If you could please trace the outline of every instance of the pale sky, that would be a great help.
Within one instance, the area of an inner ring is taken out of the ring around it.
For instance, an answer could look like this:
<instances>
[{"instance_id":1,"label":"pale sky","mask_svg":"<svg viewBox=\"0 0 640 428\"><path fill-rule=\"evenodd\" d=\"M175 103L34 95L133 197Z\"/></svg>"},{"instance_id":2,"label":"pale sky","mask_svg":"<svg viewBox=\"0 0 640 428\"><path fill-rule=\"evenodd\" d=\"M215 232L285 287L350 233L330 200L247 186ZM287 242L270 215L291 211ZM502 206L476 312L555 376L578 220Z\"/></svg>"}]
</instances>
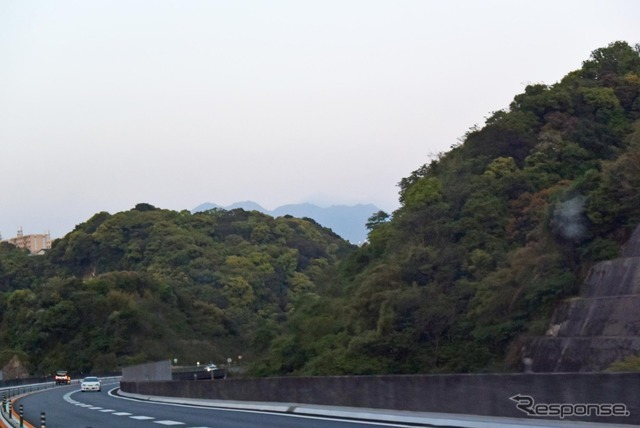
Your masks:
<instances>
[{"instance_id":1,"label":"pale sky","mask_svg":"<svg viewBox=\"0 0 640 428\"><path fill-rule=\"evenodd\" d=\"M50 232L53 238L61 237L99 211L120 212L142 202L173 210L191 209L206 201L224 205L250 199L269 209L289 203L312 202L320 205L372 203L389 212L399 207L397 183L438 153L447 151L474 125L482 126L491 112L505 108L530 83L554 84L589 58L590 52L617 40L640 43L639 0L519 0L420 1L398 0L290 0L286 1L144 0L0 0L0 232L5 239L15 236L19 226L25 234Z\"/></svg>"}]
</instances>

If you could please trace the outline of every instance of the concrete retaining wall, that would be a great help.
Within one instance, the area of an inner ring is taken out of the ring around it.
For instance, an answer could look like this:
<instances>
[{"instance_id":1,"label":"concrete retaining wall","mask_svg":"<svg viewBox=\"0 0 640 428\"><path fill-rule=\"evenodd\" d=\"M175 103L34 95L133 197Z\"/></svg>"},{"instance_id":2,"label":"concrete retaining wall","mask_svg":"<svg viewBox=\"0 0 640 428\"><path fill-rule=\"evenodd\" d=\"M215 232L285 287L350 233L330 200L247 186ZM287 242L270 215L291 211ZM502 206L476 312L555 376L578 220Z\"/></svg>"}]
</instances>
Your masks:
<instances>
[{"instance_id":1,"label":"concrete retaining wall","mask_svg":"<svg viewBox=\"0 0 640 428\"><path fill-rule=\"evenodd\" d=\"M627 417L603 417L571 418L567 419L629 424L640 424L640 373L573 373L551 374L491 374L445 375L351 376L331 377L295 377L217 380L213 381L193 381L121 382L123 391L148 395L227 400L297 403L430 412L437 412L527 418L526 414L516 408L516 403L510 397L523 394L532 397L536 404L566 403L571 404L624 404L631 415Z\"/></svg>"},{"instance_id":2,"label":"concrete retaining wall","mask_svg":"<svg viewBox=\"0 0 640 428\"><path fill-rule=\"evenodd\" d=\"M614 363L636 355L640 355L640 227L637 227L622 251L622 257L612 260L599 262L592 266L584 283L579 297L569 298L556 307L546 335L530 340L525 352L532 360L533 372L599 372L605 370Z\"/></svg>"},{"instance_id":3,"label":"concrete retaining wall","mask_svg":"<svg viewBox=\"0 0 640 428\"><path fill-rule=\"evenodd\" d=\"M169 360L149 363L126 367L123 368L122 373L122 381L130 382L141 381L170 381L172 378L171 366Z\"/></svg>"}]
</instances>

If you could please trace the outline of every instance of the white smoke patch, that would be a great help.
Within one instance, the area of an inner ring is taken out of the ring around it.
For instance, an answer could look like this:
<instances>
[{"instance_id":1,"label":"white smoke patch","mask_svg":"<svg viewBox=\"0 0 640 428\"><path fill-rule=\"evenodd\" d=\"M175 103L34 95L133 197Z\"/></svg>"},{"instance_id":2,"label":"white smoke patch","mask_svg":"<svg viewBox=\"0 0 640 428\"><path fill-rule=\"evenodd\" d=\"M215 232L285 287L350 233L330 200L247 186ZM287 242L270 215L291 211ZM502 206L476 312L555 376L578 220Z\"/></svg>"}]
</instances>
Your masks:
<instances>
[{"instance_id":1,"label":"white smoke patch","mask_svg":"<svg viewBox=\"0 0 640 428\"><path fill-rule=\"evenodd\" d=\"M550 223L550 226L553 233L571 242L577 243L587 238L588 234L587 223L584 208L586 197L579 195L567 201L558 203L554 209Z\"/></svg>"}]
</instances>

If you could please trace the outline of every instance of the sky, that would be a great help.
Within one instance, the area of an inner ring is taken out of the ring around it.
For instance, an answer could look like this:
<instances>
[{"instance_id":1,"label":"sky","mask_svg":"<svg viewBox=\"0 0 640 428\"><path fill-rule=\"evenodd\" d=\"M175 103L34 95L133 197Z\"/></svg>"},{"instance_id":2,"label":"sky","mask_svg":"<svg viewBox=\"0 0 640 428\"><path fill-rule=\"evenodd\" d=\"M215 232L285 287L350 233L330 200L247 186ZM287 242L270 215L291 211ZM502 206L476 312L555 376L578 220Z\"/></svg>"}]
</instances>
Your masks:
<instances>
[{"instance_id":1,"label":"sky","mask_svg":"<svg viewBox=\"0 0 640 428\"><path fill-rule=\"evenodd\" d=\"M53 238L62 237L96 213L126 211L143 202L165 209L190 210L207 201L224 206L251 199L269 210L285 204L311 202L321 206L371 203L390 213L399 207L397 183L438 154L450 150L475 125L481 126L491 113L505 108L530 83L554 84L589 58L592 51L618 40L640 44L640 2L633 0L445 0L233 0L0 0L0 235L7 240L21 227L25 234L49 232Z\"/></svg>"}]
</instances>

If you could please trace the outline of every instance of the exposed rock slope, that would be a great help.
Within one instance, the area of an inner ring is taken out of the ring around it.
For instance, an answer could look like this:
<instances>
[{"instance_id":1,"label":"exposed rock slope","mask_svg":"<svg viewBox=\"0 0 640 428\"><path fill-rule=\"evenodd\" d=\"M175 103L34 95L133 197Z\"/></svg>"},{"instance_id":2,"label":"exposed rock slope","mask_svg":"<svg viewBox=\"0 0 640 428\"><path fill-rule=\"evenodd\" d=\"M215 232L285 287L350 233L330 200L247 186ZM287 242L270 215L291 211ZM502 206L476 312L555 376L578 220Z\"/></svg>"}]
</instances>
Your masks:
<instances>
[{"instance_id":1,"label":"exposed rock slope","mask_svg":"<svg viewBox=\"0 0 640 428\"><path fill-rule=\"evenodd\" d=\"M546 336L533 340L528 354L533 360L533 370L539 372L547 372L598 371L606 369L612 363L632 355L640 355L640 227L638 227L624 248L620 258L598 263L592 267L582 289L581 296L565 301L555 312Z\"/></svg>"}]
</instances>

